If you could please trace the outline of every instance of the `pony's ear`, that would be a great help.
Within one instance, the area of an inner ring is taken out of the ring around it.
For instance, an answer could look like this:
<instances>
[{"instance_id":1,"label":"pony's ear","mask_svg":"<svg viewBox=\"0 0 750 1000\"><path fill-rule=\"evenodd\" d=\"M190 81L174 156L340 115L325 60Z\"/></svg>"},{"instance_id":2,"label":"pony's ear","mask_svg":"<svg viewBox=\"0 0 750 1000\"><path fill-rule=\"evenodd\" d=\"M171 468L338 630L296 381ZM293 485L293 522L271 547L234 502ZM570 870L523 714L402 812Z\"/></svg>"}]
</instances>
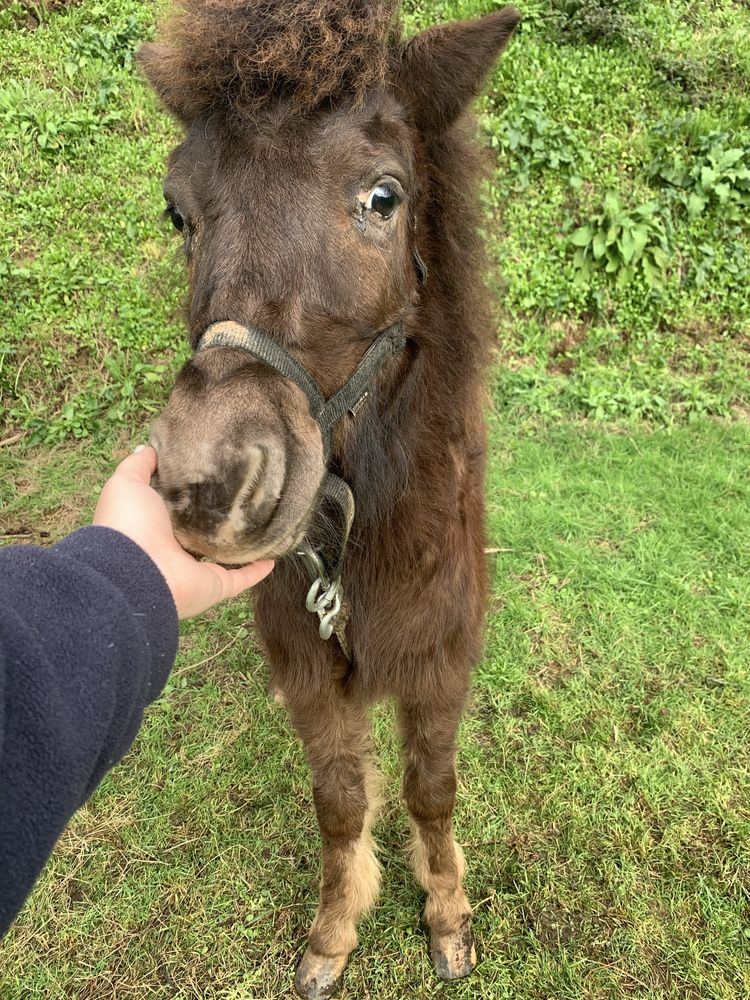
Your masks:
<instances>
[{"instance_id":1,"label":"pony's ear","mask_svg":"<svg viewBox=\"0 0 750 1000\"><path fill-rule=\"evenodd\" d=\"M411 113L419 129L425 134L434 136L449 128L480 90L494 63L507 43L521 18L520 12L515 7L506 7L481 18L432 27L399 46L393 55L393 79L396 91Z\"/></svg>"},{"instance_id":2,"label":"pony's ear","mask_svg":"<svg viewBox=\"0 0 750 1000\"><path fill-rule=\"evenodd\" d=\"M185 56L181 50L169 45L158 43L146 43L141 46L136 55L138 64L167 111L189 125L199 116L209 102L208 98L195 86L186 86L186 78L189 74L189 69L185 64Z\"/></svg>"}]
</instances>

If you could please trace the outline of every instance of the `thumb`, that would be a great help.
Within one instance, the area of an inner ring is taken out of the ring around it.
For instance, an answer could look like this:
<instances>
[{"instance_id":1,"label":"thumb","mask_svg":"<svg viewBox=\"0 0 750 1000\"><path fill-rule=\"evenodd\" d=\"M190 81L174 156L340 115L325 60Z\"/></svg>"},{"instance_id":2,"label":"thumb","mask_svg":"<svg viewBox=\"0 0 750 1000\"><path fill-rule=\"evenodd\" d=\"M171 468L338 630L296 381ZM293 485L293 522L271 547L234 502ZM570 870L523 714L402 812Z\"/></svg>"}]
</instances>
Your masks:
<instances>
[{"instance_id":1,"label":"thumb","mask_svg":"<svg viewBox=\"0 0 750 1000\"><path fill-rule=\"evenodd\" d=\"M228 578L229 593L224 596L233 597L256 584L269 575L275 565L274 560L262 560L242 567L225 571Z\"/></svg>"},{"instance_id":2,"label":"thumb","mask_svg":"<svg viewBox=\"0 0 750 1000\"><path fill-rule=\"evenodd\" d=\"M123 475L148 485L156 469L157 457L155 450L149 446L139 446L139 448L120 463L116 470L116 474Z\"/></svg>"},{"instance_id":3,"label":"thumb","mask_svg":"<svg viewBox=\"0 0 750 1000\"><path fill-rule=\"evenodd\" d=\"M217 601L234 597L256 584L270 573L275 565L274 561L268 560L262 560L236 569L227 569L212 563L202 563L198 565L212 572L215 582L211 589L216 595L212 603Z\"/></svg>"}]
</instances>

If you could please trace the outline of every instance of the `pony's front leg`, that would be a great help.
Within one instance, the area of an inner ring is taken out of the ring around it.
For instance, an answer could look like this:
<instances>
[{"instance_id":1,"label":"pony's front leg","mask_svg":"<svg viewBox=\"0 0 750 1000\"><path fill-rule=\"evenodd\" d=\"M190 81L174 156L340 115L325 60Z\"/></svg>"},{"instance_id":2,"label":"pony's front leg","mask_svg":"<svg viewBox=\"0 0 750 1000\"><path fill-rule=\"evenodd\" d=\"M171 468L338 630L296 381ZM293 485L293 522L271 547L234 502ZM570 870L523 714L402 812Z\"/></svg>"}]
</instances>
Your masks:
<instances>
[{"instance_id":1,"label":"pony's front leg","mask_svg":"<svg viewBox=\"0 0 750 1000\"><path fill-rule=\"evenodd\" d=\"M287 704L294 724L303 741L312 772L314 801L322 838L322 875L320 904L309 933L308 946L296 974L295 985L300 995L308 1000L323 1000L332 996L340 983L350 953L357 944L357 924L361 916L375 901L379 887L379 866L374 853L370 827L375 807L375 789L367 759L370 744L368 720L362 707L345 696L335 680L330 687L303 701L287 696Z\"/></svg>"},{"instance_id":2,"label":"pony's front leg","mask_svg":"<svg viewBox=\"0 0 750 1000\"><path fill-rule=\"evenodd\" d=\"M411 817L413 830L411 853L415 875L427 893L425 919L431 930L431 957L438 976L443 979L458 979L470 974L476 965L476 955L471 927L472 911L462 885L464 870L463 853L453 838L452 821L456 789L455 752L455 737L464 699L453 700L445 693L432 689L430 697L417 702L401 699L400 719L404 743L405 759L404 794Z\"/></svg>"}]
</instances>

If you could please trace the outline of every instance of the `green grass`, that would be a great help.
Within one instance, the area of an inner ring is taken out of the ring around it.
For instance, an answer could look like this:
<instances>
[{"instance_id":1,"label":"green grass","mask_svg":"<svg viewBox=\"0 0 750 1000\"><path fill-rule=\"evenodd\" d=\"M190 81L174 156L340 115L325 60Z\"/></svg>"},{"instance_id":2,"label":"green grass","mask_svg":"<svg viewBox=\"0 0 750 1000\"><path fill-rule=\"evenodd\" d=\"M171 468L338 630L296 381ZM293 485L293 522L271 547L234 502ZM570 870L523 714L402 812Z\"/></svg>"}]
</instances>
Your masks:
<instances>
[{"instance_id":1,"label":"green grass","mask_svg":"<svg viewBox=\"0 0 750 1000\"><path fill-rule=\"evenodd\" d=\"M458 835L465 847L482 962L473 979L450 988L452 996L498 998L737 998L750 992L750 760L748 756L750 556L750 429L712 421L670 430L605 429L585 424L518 424L493 416L489 494L493 589L486 650L461 735ZM315 908L319 842L303 754L283 711L270 702L246 604L241 600L185 627L181 656L165 693L151 709L134 749L71 824L22 916L2 946L2 1000L144 997L285 998ZM408 828L398 794L399 763L387 707L374 715L382 766L389 779L385 808L376 831L386 872L381 902L365 921L343 997L435 997L448 991L433 980L419 916L422 902L402 855ZM9 499L9 518L24 516L54 536L59 530L44 512L76 495L84 469L90 474L89 503L109 464L79 448L59 449L47 466L16 466L25 495Z\"/></svg>"},{"instance_id":2,"label":"green grass","mask_svg":"<svg viewBox=\"0 0 750 1000\"><path fill-rule=\"evenodd\" d=\"M485 651L461 734L458 835L465 847L482 964L470 980L447 988L433 979L419 917L422 901L401 853L408 829L398 795L398 755L387 705L374 714L388 796L376 833L385 870L382 900L365 922L342 997L479 997L521 1000L709 1000L750 996L750 690L750 378L750 243L743 177L702 172L728 150L736 168L750 159L750 8L725 0L698 9L686 0L526 0L525 22L478 107L492 172L485 190L488 244L497 269L498 349L492 384L489 523L493 585ZM29 5L13 0L0 10L0 527L4 540L51 542L87 519L106 474L134 441L142 440L186 351L179 312L183 283L177 243L159 221L164 160L177 135L133 70L132 50L152 32L154 9L131 0ZM315 907L319 843L303 754L283 712L270 702L246 602L238 601L184 627L180 658L165 693L150 710L134 749L71 823L24 912L0 948L0 1000L145 997L255 1000L286 997ZM667 253L631 268L627 241L610 244L612 271L575 257L611 199ZM489 9L482 0L407 0L408 29Z\"/></svg>"}]
</instances>

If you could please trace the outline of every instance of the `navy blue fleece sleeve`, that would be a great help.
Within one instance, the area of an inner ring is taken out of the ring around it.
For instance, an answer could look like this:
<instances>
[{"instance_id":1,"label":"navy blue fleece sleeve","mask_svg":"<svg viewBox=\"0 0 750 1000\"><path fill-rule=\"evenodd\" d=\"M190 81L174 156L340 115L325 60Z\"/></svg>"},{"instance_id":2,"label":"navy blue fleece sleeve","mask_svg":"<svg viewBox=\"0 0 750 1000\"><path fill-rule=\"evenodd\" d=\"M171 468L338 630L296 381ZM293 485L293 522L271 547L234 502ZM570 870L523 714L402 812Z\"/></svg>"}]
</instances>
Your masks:
<instances>
[{"instance_id":1,"label":"navy blue fleece sleeve","mask_svg":"<svg viewBox=\"0 0 750 1000\"><path fill-rule=\"evenodd\" d=\"M0 936L4 933L27 895L69 818L130 746L138 730L145 705L161 693L176 654L178 635L177 613L167 584L153 561L130 539L106 527L81 528L50 549L22 546L0 549Z\"/></svg>"}]
</instances>

